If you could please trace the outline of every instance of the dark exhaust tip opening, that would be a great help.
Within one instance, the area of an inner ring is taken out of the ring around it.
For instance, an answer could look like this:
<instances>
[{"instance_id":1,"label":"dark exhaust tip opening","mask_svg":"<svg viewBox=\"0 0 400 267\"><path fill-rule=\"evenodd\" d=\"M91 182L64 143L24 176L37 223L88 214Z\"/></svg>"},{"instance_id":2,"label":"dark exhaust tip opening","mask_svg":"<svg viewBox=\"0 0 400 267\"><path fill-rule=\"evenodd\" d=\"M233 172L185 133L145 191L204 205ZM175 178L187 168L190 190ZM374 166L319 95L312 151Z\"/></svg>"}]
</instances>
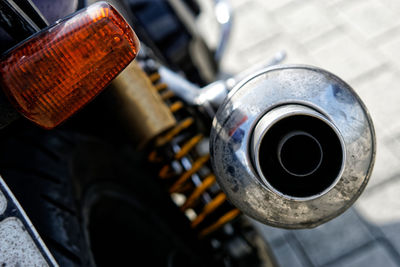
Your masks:
<instances>
[{"instance_id":1,"label":"dark exhaust tip opening","mask_svg":"<svg viewBox=\"0 0 400 267\"><path fill-rule=\"evenodd\" d=\"M317 139L311 135L305 132L301 131L293 131L284 136L280 141L278 145L277 154L278 159L281 166L285 171L294 176L302 177L305 176L310 175L318 169L321 164L323 157L323 153L321 145Z\"/></svg>"},{"instance_id":2,"label":"dark exhaust tip opening","mask_svg":"<svg viewBox=\"0 0 400 267\"><path fill-rule=\"evenodd\" d=\"M343 147L337 134L329 124L318 118L307 115L295 115L284 118L275 123L265 134L261 142L258 157L262 174L271 187L282 194L290 197L305 198L316 196L322 193L332 186L337 180L342 168L343 156Z\"/></svg>"}]
</instances>

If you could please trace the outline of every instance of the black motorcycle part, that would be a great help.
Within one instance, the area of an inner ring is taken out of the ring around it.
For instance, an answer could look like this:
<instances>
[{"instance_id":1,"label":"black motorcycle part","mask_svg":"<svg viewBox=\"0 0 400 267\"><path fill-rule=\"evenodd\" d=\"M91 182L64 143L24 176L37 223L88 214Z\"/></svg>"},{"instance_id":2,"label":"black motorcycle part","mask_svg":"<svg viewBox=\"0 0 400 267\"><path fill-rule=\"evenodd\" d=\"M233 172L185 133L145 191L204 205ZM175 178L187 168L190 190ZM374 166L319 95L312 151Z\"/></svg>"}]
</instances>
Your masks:
<instances>
[{"instance_id":1,"label":"black motorcycle part","mask_svg":"<svg viewBox=\"0 0 400 267\"><path fill-rule=\"evenodd\" d=\"M74 191L70 182L68 166L65 160L71 149L69 140L61 135L58 135L35 128L24 121L20 120L4 130L1 135L0 166L0 172L7 184L18 200L42 238L60 266L90 266L91 261L88 253L89 249L82 233L81 222L74 195Z\"/></svg>"},{"instance_id":2,"label":"black motorcycle part","mask_svg":"<svg viewBox=\"0 0 400 267\"><path fill-rule=\"evenodd\" d=\"M9 0L0 1L0 25L16 40L20 41L28 37L41 29L14 1Z\"/></svg>"},{"instance_id":3,"label":"black motorcycle part","mask_svg":"<svg viewBox=\"0 0 400 267\"><path fill-rule=\"evenodd\" d=\"M195 38L167 1L159 0L124 0L130 8L132 15L133 26L136 27L140 26L140 30L135 31L140 39L154 51L158 51L167 62L166 62L170 68L183 71L189 80L200 85L205 85L212 81L205 80L200 68L196 64L190 48L191 42ZM210 62L210 67L215 74L217 71L217 64L213 58L213 52L203 43L202 55L207 62ZM199 13L199 7L193 0L187 0L183 2L195 16ZM148 38L151 42L147 43Z\"/></svg>"},{"instance_id":4,"label":"black motorcycle part","mask_svg":"<svg viewBox=\"0 0 400 267\"><path fill-rule=\"evenodd\" d=\"M25 121L20 120L1 132L0 141L0 173L24 209L58 263L62 266L93 266L95 260L98 266L120 265L153 266L216 266L215 260L205 256L213 253L191 233L189 224L157 181L151 177L138 156L125 144L110 144L101 139L62 129L47 131L38 128Z\"/></svg>"},{"instance_id":5,"label":"black motorcycle part","mask_svg":"<svg viewBox=\"0 0 400 267\"><path fill-rule=\"evenodd\" d=\"M7 99L3 92L3 91L0 90L0 130L4 128L12 122L20 117L20 115Z\"/></svg>"}]
</instances>

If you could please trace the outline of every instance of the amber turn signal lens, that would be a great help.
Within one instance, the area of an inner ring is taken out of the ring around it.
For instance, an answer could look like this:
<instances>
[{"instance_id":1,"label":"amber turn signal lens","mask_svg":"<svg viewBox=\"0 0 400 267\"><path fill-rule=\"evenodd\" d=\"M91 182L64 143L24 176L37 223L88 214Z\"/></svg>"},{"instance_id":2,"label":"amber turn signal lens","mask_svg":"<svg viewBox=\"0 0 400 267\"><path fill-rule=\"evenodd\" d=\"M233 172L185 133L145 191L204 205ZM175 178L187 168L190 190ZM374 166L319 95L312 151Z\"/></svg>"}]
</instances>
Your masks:
<instances>
[{"instance_id":1,"label":"amber turn signal lens","mask_svg":"<svg viewBox=\"0 0 400 267\"><path fill-rule=\"evenodd\" d=\"M24 116L42 127L50 129L61 123L91 100L103 89L135 58L139 49L139 42L134 32L121 15L110 5L104 2L98 2L84 9L31 37L13 49L3 57L0 63L0 72L1 86L13 104Z\"/></svg>"}]
</instances>

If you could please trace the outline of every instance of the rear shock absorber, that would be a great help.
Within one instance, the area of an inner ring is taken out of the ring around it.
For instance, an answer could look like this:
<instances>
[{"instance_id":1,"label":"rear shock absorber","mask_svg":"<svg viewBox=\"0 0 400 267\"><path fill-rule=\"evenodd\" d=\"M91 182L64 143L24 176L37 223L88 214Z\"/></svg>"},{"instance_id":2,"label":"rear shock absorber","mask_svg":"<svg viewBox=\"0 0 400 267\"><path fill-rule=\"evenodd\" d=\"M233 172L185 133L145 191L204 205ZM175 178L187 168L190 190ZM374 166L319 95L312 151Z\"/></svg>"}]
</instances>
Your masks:
<instances>
[{"instance_id":1,"label":"rear shock absorber","mask_svg":"<svg viewBox=\"0 0 400 267\"><path fill-rule=\"evenodd\" d=\"M177 122L171 129L158 136L154 141L154 145L148 157L149 162L159 167L158 175L166 184L173 200L187 216L191 222L191 227L198 232L198 236L202 238L209 235L237 217L241 213L227 201L226 195L220 189L210 165L210 155L208 149L208 139L205 134L201 133L201 124L195 117L194 112L175 96L173 92L169 90L167 84L160 82L160 75L157 71L153 71L149 76L151 81L175 117Z\"/></svg>"}]
</instances>

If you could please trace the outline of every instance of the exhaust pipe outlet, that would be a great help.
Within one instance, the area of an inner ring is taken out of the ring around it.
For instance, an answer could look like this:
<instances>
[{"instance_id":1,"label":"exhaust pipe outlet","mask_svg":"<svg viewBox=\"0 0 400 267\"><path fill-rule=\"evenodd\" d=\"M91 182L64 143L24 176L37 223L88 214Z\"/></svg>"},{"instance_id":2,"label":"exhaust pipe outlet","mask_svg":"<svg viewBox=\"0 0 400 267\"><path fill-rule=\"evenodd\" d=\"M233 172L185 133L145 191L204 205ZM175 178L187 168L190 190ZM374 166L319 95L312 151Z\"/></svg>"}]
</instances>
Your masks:
<instances>
[{"instance_id":1,"label":"exhaust pipe outlet","mask_svg":"<svg viewBox=\"0 0 400 267\"><path fill-rule=\"evenodd\" d=\"M252 134L250 153L256 174L264 185L277 194L292 200L303 200L317 198L332 189L340 177L343 170L345 157L345 148L343 139L339 131L328 118L310 108L300 105L288 104L276 108L266 113L257 123Z\"/></svg>"},{"instance_id":2,"label":"exhaust pipe outlet","mask_svg":"<svg viewBox=\"0 0 400 267\"><path fill-rule=\"evenodd\" d=\"M352 205L366 186L372 171L376 149L374 128L367 110L352 88L339 78L324 70L309 66L291 65L268 68L244 80L234 88L219 109L213 121L210 146L213 167L219 184L232 203L249 216L268 225L285 228L310 228L315 227L339 215Z\"/></svg>"}]
</instances>

